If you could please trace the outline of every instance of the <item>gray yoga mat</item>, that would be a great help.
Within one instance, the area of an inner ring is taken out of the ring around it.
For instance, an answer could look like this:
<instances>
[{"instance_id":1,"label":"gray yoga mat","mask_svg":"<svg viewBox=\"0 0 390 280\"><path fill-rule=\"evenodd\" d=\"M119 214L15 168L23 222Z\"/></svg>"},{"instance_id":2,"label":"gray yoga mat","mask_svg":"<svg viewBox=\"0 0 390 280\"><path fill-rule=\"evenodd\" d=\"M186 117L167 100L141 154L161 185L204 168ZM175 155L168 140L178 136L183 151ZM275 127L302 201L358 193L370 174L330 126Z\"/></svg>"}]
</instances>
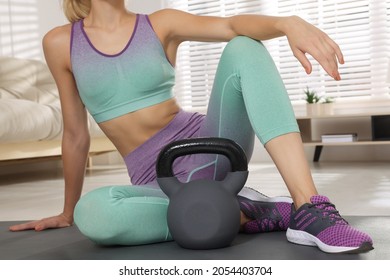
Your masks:
<instances>
[{"instance_id":1,"label":"gray yoga mat","mask_svg":"<svg viewBox=\"0 0 390 280\"><path fill-rule=\"evenodd\" d=\"M238 234L231 247L213 250L190 250L181 248L174 242L169 242L138 246L117 246L105 247L97 245L86 238L80 233L76 226L58 230L49 230L41 232L28 231L22 232L9 232L7 227L18 222L0 222L0 260L124 260L210 260L214 259L221 260L321 260L390 260L390 217L362 217L352 216L346 218L352 225L370 234L374 241L374 250L361 254L327 254L314 247L296 245L288 242L284 232L278 232L259 234Z\"/></svg>"}]
</instances>

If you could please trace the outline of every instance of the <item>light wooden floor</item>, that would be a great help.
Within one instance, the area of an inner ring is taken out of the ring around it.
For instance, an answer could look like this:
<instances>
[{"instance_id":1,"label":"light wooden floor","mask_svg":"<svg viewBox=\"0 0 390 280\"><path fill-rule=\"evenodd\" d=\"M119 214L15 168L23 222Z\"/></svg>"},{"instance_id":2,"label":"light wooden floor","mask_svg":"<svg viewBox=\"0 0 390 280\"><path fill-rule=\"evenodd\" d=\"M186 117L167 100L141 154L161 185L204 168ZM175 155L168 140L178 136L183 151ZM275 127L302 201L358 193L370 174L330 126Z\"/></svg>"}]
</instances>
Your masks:
<instances>
[{"instance_id":1,"label":"light wooden floor","mask_svg":"<svg viewBox=\"0 0 390 280\"><path fill-rule=\"evenodd\" d=\"M312 166L313 176L320 193L329 196L342 215L355 216L368 216L372 215L379 216L390 216L390 162L374 162L372 163L320 163ZM45 171L25 172L17 174L8 174L0 175L0 221L11 221L37 219L58 213L62 210L63 202L63 190L62 169ZM272 164L250 165L250 176L246 184L270 196L283 195L288 194L280 175ZM98 166L88 171L85 179L84 192L88 191L101 186L112 185L121 185L130 184L125 166Z\"/></svg>"}]
</instances>

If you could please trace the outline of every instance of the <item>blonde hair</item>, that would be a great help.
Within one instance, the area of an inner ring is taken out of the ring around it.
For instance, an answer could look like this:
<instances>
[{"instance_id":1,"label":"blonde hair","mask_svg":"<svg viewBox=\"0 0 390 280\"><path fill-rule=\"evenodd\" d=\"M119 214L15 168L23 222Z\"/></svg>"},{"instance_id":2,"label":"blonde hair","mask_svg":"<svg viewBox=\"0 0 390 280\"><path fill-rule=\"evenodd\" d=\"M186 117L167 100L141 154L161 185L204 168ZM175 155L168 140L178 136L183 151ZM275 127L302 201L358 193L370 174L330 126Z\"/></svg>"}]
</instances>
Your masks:
<instances>
[{"instance_id":1,"label":"blonde hair","mask_svg":"<svg viewBox=\"0 0 390 280\"><path fill-rule=\"evenodd\" d=\"M84 18L89 14L91 7L91 1L89 0L63 0L63 10L65 15L68 20L72 23L79 20Z\"/></svg>"}]
</instances>

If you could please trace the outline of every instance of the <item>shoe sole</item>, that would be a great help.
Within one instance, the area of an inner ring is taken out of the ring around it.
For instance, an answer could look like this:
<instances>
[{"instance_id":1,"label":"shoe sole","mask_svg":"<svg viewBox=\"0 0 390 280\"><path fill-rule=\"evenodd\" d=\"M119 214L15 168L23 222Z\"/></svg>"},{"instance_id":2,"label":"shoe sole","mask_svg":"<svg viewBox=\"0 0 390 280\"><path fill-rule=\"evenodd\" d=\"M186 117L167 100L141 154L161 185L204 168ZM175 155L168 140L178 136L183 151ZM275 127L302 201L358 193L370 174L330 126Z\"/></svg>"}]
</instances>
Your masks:
<instances>
[{"instance_id":1,"label":"shoe sole","mask_svg":"<svg viewBox=\"0 0 390 280\"><path fill-rule=\"evenodd\" d=\"M288 227L286 234L287 240L292 243L309 246L316 246L322 251L328 253L363 253L372 250L373 248L372 244L368 242L363 242L360 246L356 247L351 247L333 246L325 244L321 240L307 232L298 230L294 230Z\"/></svg>"},{"instance_id":2,"label":"shoe sole","mask_svg":"<svg viewBox=\"0 0 390 280\"><path fill-rule=\"evenodd\" d=\"M293 202L292 198L287 196L283 196L269 197L259 192L258 191L248 187L245 187L238 195L246 198L253 201L266 202L280 202L293 203Z\"/></svg>"}]
</instances>

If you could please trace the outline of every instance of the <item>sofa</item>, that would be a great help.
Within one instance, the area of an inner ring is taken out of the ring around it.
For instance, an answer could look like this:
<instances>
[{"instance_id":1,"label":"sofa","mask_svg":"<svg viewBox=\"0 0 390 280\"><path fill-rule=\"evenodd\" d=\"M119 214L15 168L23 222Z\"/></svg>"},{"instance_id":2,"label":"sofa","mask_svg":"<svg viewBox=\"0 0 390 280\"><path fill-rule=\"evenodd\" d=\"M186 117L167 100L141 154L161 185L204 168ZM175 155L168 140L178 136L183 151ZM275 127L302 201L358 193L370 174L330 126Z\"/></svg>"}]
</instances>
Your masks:
<instances>
[{"instance_id":1,"label":"sofa","mask_svg":"<svg viewBox=\"0 0 390 280\"><path fill-rule=\"evenodd\" d=\"M58 92L55 82L46 64L42 61L8 57L0 57L0 162L7 162L11 161L53 157L57 157L61 156L61 140L63 128L62 118ZM89 127L91 138L90 156L116 150L111 142L107 139L91 116L89 116Z\"/></svg>"}]
</instances>

